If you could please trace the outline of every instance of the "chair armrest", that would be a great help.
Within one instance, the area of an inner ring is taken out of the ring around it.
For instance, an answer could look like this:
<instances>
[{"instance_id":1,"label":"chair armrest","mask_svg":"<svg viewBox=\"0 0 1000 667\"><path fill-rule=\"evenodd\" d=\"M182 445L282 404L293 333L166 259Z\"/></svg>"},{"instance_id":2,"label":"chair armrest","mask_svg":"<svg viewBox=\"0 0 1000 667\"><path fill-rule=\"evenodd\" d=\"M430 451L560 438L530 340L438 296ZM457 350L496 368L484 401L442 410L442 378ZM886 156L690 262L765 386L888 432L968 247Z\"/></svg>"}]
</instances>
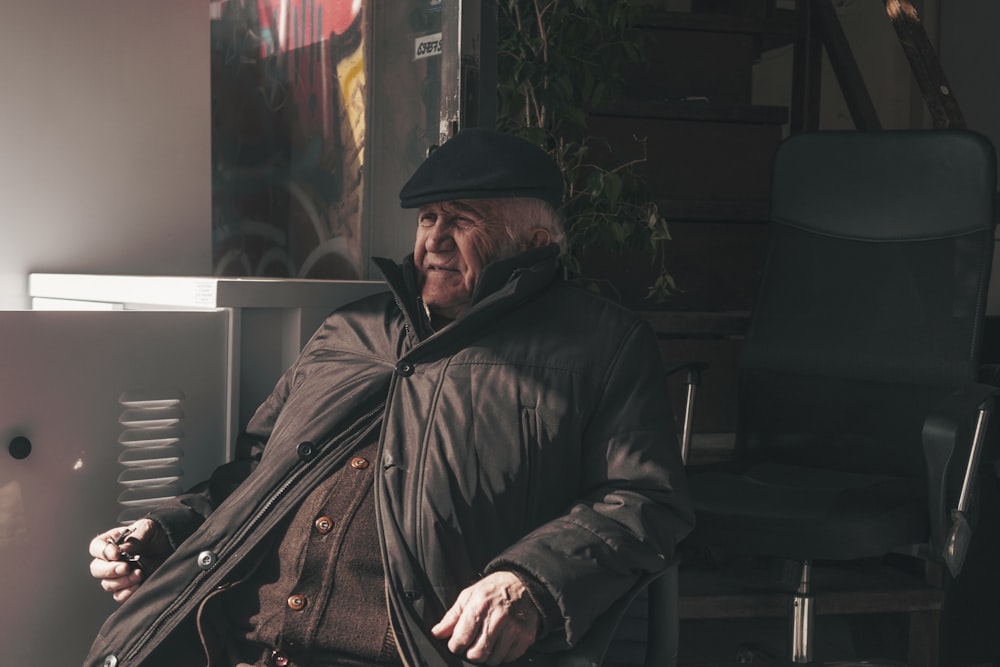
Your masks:
<instances>
[{"instance_id":1,"label":"chair armrest","mask_svg":"<svg viewBox=\"0 0 1000 667\"><path fill-rule=\"evenodd\" d=\"M928 474L928 496L932 552L942 558L954 577L961 571L971 532L966 515L981 452L987 421L994 408L994 400L1000 388L983 384L971 384L958 389L941 402L924 421L922 439ZM957 492L954 482L960 477L961 484ZM961 470L952 467L961 464Z\"/></svg>"},{"instance_id":2,"label":"chair armrest","mask_svg":"<svg viewBox=\"0 0 1000 667\"><path fill-rule=\"evenodd\" d=\"M978 375L978 382L984 384L1000 386L1000 364L994 363L980 364Z\"/></svg>"},{"instance_id":3,"label":"chair armrest","mask_svg":"<svg viewBox=\"0 0 1000 667\"><path fill-rule=\"evenodd\" d=\"M678 649L679 621L676 613L678 588L677 581L678 563L672 563L661 573L645 576L624 596L598 617L584 636L571 650L555 654L554 667L600 667L605 661L608 650L628 609L643 590L649 587L648 610L648 622L651 628L655 625L658 632L647 637L645 665L654 665L658 667L675 667ZM651 656L658 660L663 656L663 662L651 663Z\"/></svg>"},{"instance_id":4,"label":"chair armrest","mask_svg":"<svg viewBox=\"0 0 1000 667\"><path fill-rule=\"evenodd\" d=\"M684 463L688 462L690 446L693 430L693 422L697 388L700 384L701 374L708 366L707 362L697 361L667 363L663 370L666 378L681 370L687 370L687 377L686 381L688 386L686 398L681 440L681 456Z\"/></svg>"},{"instance_id":5,"label":"chair armrest","mask_svg":"<svg viewBox=\"0 0 1000 667\"><path fill-rule=\"evenodd\" d=\"M708 368L708 362L693 360L692 361L672 362L664 366L664 374L668 377L681 370L688 370L688 383L696 385L700 383L700 373Z\"/></svg>"}]
</instances>

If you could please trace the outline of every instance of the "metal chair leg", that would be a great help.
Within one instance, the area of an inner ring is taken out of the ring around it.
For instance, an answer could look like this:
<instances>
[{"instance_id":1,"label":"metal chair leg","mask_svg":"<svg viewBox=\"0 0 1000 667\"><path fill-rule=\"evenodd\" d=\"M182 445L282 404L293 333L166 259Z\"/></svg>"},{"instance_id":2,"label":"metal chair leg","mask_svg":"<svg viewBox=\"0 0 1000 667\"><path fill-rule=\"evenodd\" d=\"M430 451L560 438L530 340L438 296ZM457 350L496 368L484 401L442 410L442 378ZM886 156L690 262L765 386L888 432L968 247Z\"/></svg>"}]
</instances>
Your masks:
<instances>
[{"instance_id":1,"label":"metal chair leg","mask_svg":"<svg viewBox=\"0 0 1000 667\"><path fill-rule=\"evenodd\" d=\"M814 626L815 609L810 580L811 570L811 561L805 560L802 567L800 582L793 599L792 620L792 636L791 656L792 662L796 664L808 663L812 662L812 638Z\"/></svg>"}]
</instances>

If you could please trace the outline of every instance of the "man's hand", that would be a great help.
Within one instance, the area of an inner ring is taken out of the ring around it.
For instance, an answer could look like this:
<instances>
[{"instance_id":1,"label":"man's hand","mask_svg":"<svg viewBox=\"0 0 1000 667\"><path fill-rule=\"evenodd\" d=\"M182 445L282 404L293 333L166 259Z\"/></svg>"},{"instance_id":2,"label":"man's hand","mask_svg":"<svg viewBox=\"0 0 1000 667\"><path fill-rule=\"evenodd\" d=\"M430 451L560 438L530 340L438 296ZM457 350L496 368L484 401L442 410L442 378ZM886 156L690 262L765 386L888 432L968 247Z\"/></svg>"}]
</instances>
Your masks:
<instances>
[{"instance_id":1,"label":"man's hand","mask_svg":"<svg viewBox=\"0 0 1000 667\"><path fill-rule=\"evenodd\" d=\"M90 565L91 575L99 580L103 589L111 593L114 600L120 603L130 597L140 584L170 553L169 542L159 525L149 519L141 519L126 527L116 527L93 538L89 546L89 552L93 559Z\"/></svg>"},{"instance_id":2,"label":"man's hand","mask_svg":"<svg viewBox=\"0 0 1000 667\"><path fill-rule=\"evenodd\" d=\"M438 639L448 639L448 649L472 662L480 662L491 666L513 661L522 656L536 640L540 618L539 612L528 596L526 587L519 577L510 572L502 571L490 574L460 593L456 602L431 632Z\"/></svg>"}]
</instances>

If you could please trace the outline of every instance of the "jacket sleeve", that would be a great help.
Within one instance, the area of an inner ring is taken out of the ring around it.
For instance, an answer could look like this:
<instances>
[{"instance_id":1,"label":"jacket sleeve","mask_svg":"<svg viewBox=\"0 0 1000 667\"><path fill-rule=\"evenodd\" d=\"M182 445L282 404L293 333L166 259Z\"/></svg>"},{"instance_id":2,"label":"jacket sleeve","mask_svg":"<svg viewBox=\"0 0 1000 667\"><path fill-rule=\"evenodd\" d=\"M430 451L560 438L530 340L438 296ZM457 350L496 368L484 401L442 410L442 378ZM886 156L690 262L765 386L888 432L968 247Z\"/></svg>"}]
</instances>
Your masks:
<instances>
[{"instance_id":1,"label":"jacket sleeve","mask_svg":"<svg viewBox=\"0 0 1000 667\"><path fill-rule=\"evenodd\" d=\"M208 480L198 483L186 492L164 503L148 513L147 517L157 522L164 530L174 550L195 531L204 521L256 468L275 422L287 398L296 369L294 365L279 380L271 394L258 408L245 429L237 436L234 459L216 468Z\"/></svg>"},{"instance_id":2,"label":"jacket sleeve","mask_svg":"<svg viewBox=\"0 0 1000 667\"><path fill-rule=\"evenodd\" d=\"M659 364L649 362L660 358L656 339L646 322L638 321L621 339L618 351L604 373L602 389L590 416L581 443L584 477L579 496L563 515L544 523L495 558L486 570L521 569L546 586L561 611L564 625L554 631L546 644L554 648L576 645L603 611L673 563L677 545L694 526L694 510L689 496L664 378Z\"/></svg>"}]
</instances>

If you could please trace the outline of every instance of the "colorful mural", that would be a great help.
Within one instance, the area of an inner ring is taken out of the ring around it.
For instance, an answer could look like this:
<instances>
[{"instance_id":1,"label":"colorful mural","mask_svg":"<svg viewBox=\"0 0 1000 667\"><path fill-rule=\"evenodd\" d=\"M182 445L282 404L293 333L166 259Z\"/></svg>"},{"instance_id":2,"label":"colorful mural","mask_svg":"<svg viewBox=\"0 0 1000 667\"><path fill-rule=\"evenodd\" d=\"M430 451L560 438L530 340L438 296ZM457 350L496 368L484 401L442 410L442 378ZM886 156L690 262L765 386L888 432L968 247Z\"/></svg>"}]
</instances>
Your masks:
<instances>
[{"instance_id":1,"label":"colorful mural","mask_svg":"<svg viewBox=\"0 0 1000 667\"><path fill-rule=\"evenodd\" d=\"M365 0L226 0L212 5L213 259L216 275L352 279L363 276L361 228L365 131Z\"/></svg>"}]
</instances>

